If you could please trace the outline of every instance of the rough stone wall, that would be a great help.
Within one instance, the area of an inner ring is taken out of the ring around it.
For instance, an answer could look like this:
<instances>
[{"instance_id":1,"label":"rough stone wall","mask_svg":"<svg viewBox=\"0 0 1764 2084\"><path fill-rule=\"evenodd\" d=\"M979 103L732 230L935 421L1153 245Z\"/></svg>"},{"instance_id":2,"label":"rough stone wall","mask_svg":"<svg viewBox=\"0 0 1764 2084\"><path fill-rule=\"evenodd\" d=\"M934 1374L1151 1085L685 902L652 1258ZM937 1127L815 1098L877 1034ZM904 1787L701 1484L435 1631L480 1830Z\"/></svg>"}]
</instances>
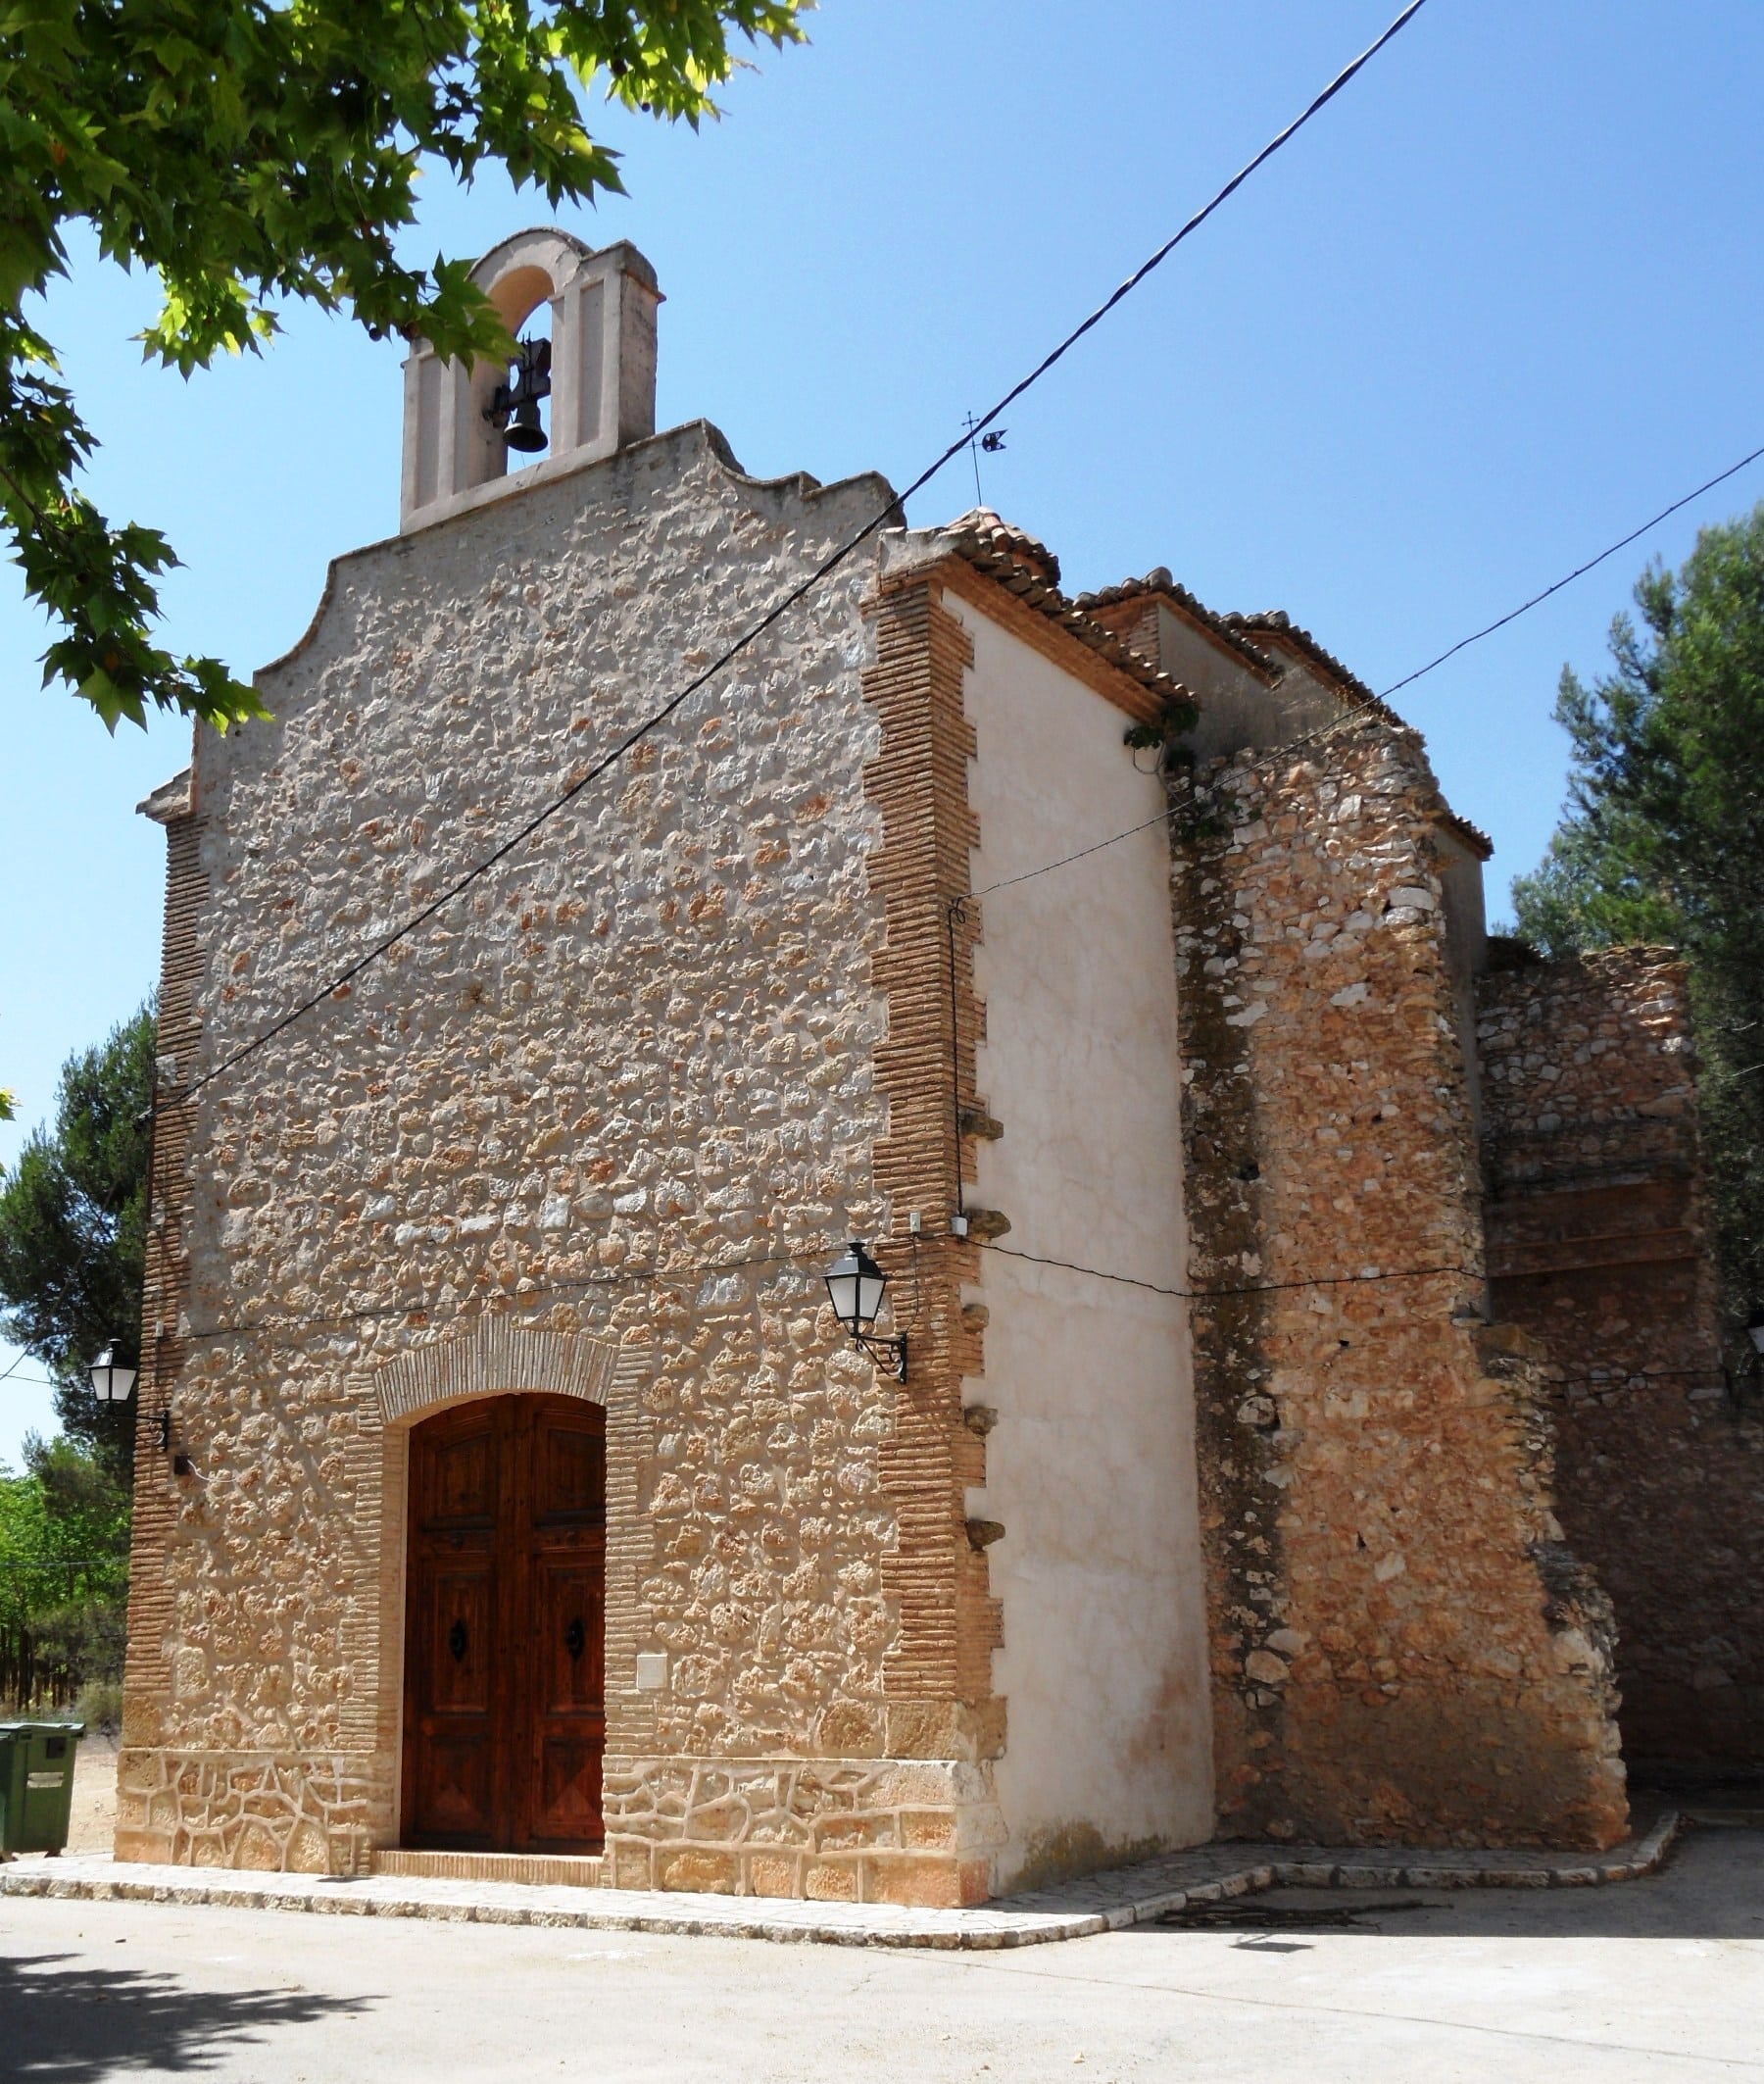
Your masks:
<instances>
[{"instance_id":1,"label":"rough stone wall","mask_svg":"<svg viewBox=\"0 0 1764 2084\"><path fill-rule=\"evenodd\" d=\"M1497 1310L1535 1335L1545 1357L1559 1441L1558 1509L1574 1548L1594 1566L1616 1609L1624 1745L1632 1762L1764 1764L1764 1429L1755 1405L1731 1394L1722 1367L1720 1312L1698 1145L1693 1045L1683 966L1669 950L1633 948L1500 970L1482 979L1478 1021L1487 1113L1484 1148L1491 1276Z\"/></svg>"},{"instance_id":2,"label":"rough stone wall","mask_svg":"<svg viewBox=\"0 0 1764 2084\"><path fill-rule=\"evenodd\" d=\"M191 1472L137 1525L124 1854L352 1868L397 1833L404 1414L387 1417L380 1382L416 1350L501 1323L616 1348L619 1385L609 1395L608 1878L951 1900L977 1887L962 1832L987 1833L981 1745L923 1651L935 1587L971 1570L956 1506L927 1502L948 1471L913 1467L895 1384L832 1338L818 1273L836 1238L885 1238L903 1173L877 1055L893 1019L878 984L897 919L870 871L887 818L863 785L883 732L860 688L869 567L856 558L803 613L418 933L164 1121L158 1163L188 1191L188 1275L166 1369ZM889 495L881 482L756 484L702 425L338 565L309 637L260 679L276 723L199 745L201 905L190 945L196 1039L177 1083L215 1065L513 826ZM707 1800L699 1761L726 1768L741 1798ZM637 1654L664 1655L666 1685L639 1691ZM927 1439L959 1421L930 1399ZM942 1208L948 1182L930 1178L912 1198Z\"/></svg>"},{"instance_id":3,"label":"rough stone wall","mask_svg":"<svg viewBox=\"0 0 1764 2084\"><path fill-rule=\"evenodd\" d=\"M1549 1506L1549 1433L1523 1337L1485 1323L1479 1176L1445 942L1439 852L1429 819L1438 795L1417 739L1372 719L1307 748L1213 764L1175 791L1174 817L1200 1474L1213 1631L1215 1742L1222 1831L1336 1842L1611 1843L1627 1821L1610 1685L1608 1605L1560 1545Z\"/></svg>"}]
</instances>

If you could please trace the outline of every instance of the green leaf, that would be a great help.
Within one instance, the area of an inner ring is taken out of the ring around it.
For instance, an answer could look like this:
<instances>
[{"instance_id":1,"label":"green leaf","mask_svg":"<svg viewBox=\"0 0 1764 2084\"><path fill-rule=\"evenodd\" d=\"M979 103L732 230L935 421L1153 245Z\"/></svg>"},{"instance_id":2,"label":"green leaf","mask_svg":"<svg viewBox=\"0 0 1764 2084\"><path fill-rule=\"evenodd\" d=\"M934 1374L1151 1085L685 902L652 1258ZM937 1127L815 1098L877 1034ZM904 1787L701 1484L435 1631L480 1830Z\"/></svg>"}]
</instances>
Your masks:
<instances>
[{"instance_id":1,"label":"green leaf","mask_svg":"<svg viewBox=\"0 0 1764 2084\"><path fill-rule=\"evenodd\" d=\"M749 46L800 42L808 0L566 0L533 11L524 0L0 0L0 515L30 595L59 627L44 657L48 674L89 701L107 726L176 709L221 728L265 716L257 697L214 659L174 659L151 640L159 610L154 578L176 561L154 530L110 526L76 488L76 472L96 445L21 306L67 268L66 226L83 223L107 259L155 272L162 308L140 337L144 355L190 377L219 356L261 352L290 300L348 315L375 335L425 336L446 356L502 355L510 345L501 323L459 259L413 272L396 260L396 236L416 220L417 179L428 163L466 178L492 163L556 205L623 190L614 155L584 128L581 88L590 83L662 121L700 122Z\"/></svg>"}]
</instances>

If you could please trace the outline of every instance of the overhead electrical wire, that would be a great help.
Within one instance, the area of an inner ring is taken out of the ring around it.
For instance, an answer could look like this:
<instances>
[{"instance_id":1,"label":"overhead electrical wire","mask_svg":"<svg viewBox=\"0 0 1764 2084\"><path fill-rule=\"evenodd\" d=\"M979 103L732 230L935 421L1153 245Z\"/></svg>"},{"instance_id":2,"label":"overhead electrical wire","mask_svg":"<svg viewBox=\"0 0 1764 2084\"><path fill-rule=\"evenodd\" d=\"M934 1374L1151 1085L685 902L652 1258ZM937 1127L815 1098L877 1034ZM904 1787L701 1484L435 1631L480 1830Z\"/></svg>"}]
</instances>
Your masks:
<instances>
[{"instance_id":1,"label":"overhead electrical wire","mask_svg":"<svg viewBox=\"0 0 1764 2084\"><path fill-rule=\"evenodd\" d=\"M1095 854L1156 826L1167 824L1171 813L1167 807L1156 815L1117 833L1038 867L1001 879L965 894L956 903L966 904L1070 866Z\"/></svg>"},{"instance_id":2,"label":"overhead electrical wire","mask_svg":"<svg viewBox=\"0 0 1764 2084\"><path fill-rule=\"evenodd\" d=\"M1448 1276L1480 1281L1487 1275L1457 1263L1435 1263L1392 1268L1370 1267L1348 1273L1301 1275L1286 1279L1197 1286L1172 1286L1114 1269L1029 1252L995 1240L963 1238L948 1231L912 1239L914 1247L961 1242L994 1255L1176 1300L1201 1302L1308 1290L1387 1284L1415 1279ZM555 1295L650 1285L664 1287L760 1266L817 1266L844 1242L843 1234L789 1250L666 1266L652 1265L630 1272L563 1277L538 1283L514 1297L497 1290L499 1298L526 1306ZM432 1321L437 1313L420 1298L349 1310L196 1326L183 1335L190 1342L308 1329L339 1329L353 1323L390 1316L420 1315ZM1626 1387L1639 1380L1708 1378L1716 1369L1646 1369L1548 1377L1551 1386ZM443 1313L443 1322L483 1315L481 1311Z\"/></svg>"},{"instance_id":3,"label":"overhead electrical wire","mask_svg":"<svg viewBox=\"0 0 1764 2084\"><path fill-rule=\"evenodd\" d=\"M496 867L661 725L849 559L871 536L903 513L906 503L1059 362L1350 82L1418 13L1427 0L1409 0L1388 26L1192 216L981 417L973 421L903 490L670 696L499 844L435 896L245 1043L182 1088L163 1096L166 1105L181 1107L345 986Z\"/></svg>"},{"instance_id":4,"label":"overhead electrical wire","mask_svg":"<svg viewBox=\"0 0 1764 2084\"><path fill-rule=\"evenodd\" d=\"M1078 1273L1087 1277L1128 1285L1174 1299L1198 1300L1369 1282L1378 1282L1450 1274L1468 1278L1481 1278L1464 1267L1445 1264L1346 1275L1306 1276L1284 1282L1254 1283L1201 1289L1169 1287L1116 1271L1036 1255L987 1240L980 1248L1034 1264ZM526 1291L527 1296L587 1291L599 1287L623 1287L647 1284L663 1285L764 1265L803 1265L818 1259L834 1246L831 1240L800 1251L746 1256L736 1259L697 1263L674 1268L653 1266L633 1274L605 1274L565 1278L541 1284L538 1288ZM1514 620L1641 537L1669 517L1764 456L1762 446L1689 493L1510 613L1455 644L1429 664L1385 690L1380 700L1418 679L1453 656ZM254 1323L224 1324L194 1329L188 1336L195 1340L241 1335L263 1328L288 1329L323 1325L339 1326L379 1316L432 1314L429 1305L416 1300L292 1319L276 1318L271 1326ZM1116 833L1028 870L1021 871L962 895L956 903L967 904L1060 869L1167 821L1170 814L1167 810ZM1634 1381L1700 1376L1709 1370L1670 1370L1646 1369L1629 1371L1619 1376L1581 1376L1553 1378L1556 1387L1585 1385L1622 1387ZM186 1096L277 1031L273 1028L186 1090ZM0 1374L0 1382L12 1377L25 1357L23 1353ZM1033 375L994 409L995 416L1033 379ZM496 860L534 826L530 825L489 860ZM1385 41L1416 9L1410 8L1386 33ZM283 1017L282 1025L309 1008L303 1007ZM26 1377L23 1380L54 1386L47 1378ZM1378 48L1376 44L1356 64L1354 70ZM1117 301L1131 284L1132 278L1111 301ZM1356 713L1350 710L1341 721L1351 721ZM806 587L799 588L791 599L800 599ZM909 491L926 481L923 477Z\"/></svg>"},{"instance_id":5,"label":"overhead electrical wire","mask_svg":"<svg viewBox=\"0 0 1764 2084\"><path fill-rule=\"evenodd\" d=\"M1303 1275L1286 1279L1189 1287L1167 1285L1135 1275L947 1231L935 1236L914 1236L914 1254L923 1245L963 1243L994 1255L1176 1300L1202 1302L1298 1291L1383 1284L1440 1276L1481 1280L1487 1276L1453 1262L1391 1268L1369 1267L1350 1273ZM787 1250L665 1266L653 1264L632 1271L563 1277L534 1284L515 1296L497 1290L496 1297L525 1307L557 1295L650 1286L666 1287L761 1266L818 1266L843 1241L843 1234ZM438 1316L431 1304L416 1298L354 1309L193 1326L181 1336L190 1344L264 1333L284 1334L297 1330L337 1329L378 1318L418 1315L432 1323ZM1550 1387L1626 1388L1642 1380L1708 1378L1715 1369L1627 1369L1606 1375L1549 1376ZM483 1315L482 1310L440 1313L442 1322Z\"/></svg>"},{"instance_id":6,"label":"overhead electrical wire","mask_svg":"<svg viewBox=\"0 0 1764 2084\"><path fill-rule=\"evenodd\" d=\"M18 1370L29 1354L29 1348L20 1351L11 1364L0 1371L0 1384L11 1380L21 1386L44 1386L54 1388L62 1386L52 1377L29 1374L19 1374Z\"/></svg>"},{"instance_id":7,"label":"overhead electrical wire","mask_svg":"<svg viewBox=\"0 0 1764 2084\"><path fill-rule=\"evenodd\" d=\"M1667 519L1764 456L1761 446L1656 514L1651 519L1513 610L1449 647L1446 651L1383 690L1381 700L1410 685L1467 648L1506 626L1644 535Z\"/></svg>"},{"instance_id":8,"label":"overhead electrical wire","mask_svg":"<svg viewBox=\"0 0 1764 2084\"><path fill-rule=\"evenodd\" d=\"M1035 1255L992 1241L974 1241L994 1253L1184 1301L1453 1274L1478 1279L1471 1269L1445 1264L1345 1275L1303 1276L1288 1281L1195 1289L1169 1287L1112 1270ZM676 1268L652 1266L632 1274L605 1274L560 1279L526 1291L528 1297L646 1284L662 1285L765 1265L803 1265L818 1259L837 1242L828 1240L802 1250L690 1264ZM1384 693L1388 695L1517 618L1642 536L1659 522L1764 456L1760 447L1497 621L1462 641ZM241 1335L260 1329L342 1325L383 1315L432 1315L428 1304L416 1300L300 1318L200 1327L188 1335L196 1340ZM1171 812L1165 810L1119 832L1031 868L965 893L954 903L962 906L1056 871L1167 821ZM1556 1377L1556 1386L1623 1386L1632 1381L1687 1377L1709 1371L1647 1369L1617 1376ZM1365 716L1364 710L1349 710L1330 730ZM0 1376L6 1380L25 1358L22 1353Z\"/></svg>"},{"instance_id":9,"label":"overhead electrical wire","mask_svg":"<svg viewBox=\"0 0 1764 2084\"><path fill-rule=\"evenodd\" d=\"M1191 1302L1252 1294L1398 1281L1447 1273L1473 1279L1482 1277L1457 1265L1437 1265L1298 1277L1278 1281L1200 1287L1172 1287L1114 1270L1042 1256L950 1231L913 1237L913 1247L963 1242L990 1253ZM562 1277L535 1283L515 1296L498 1288L489 1297L526 1307L553 1296L647 1286L669 1287L760 1266L819 1266L846 1241L844 1233L786 1250L669 1265L651 1264L631 1271ZM193 1326L180 1337L187 1343L298 1330L342 1329L354 1323L414 1315L434 1322L438 1313L421 1297L302 1315L263 1317ZM481 1311L455 1310L439 1314L441 1322L483 1315Z\"/></svg>"},{"instance_id":10,"label":"overhead electrical wire","mask_svg":"<svg viewBox=\"0 0 1764 2084\"><path fill-rule=\"evenodd\" d=\"M489 872L655 730L828 577L1086 336L1342 90L1418 13L1427 0L1409 0L1389 25L1202 206L983 415L974 420L890 502L771 606L711 661L488 854L319 987L180 1091L165 1096L171 1104L184 1104L344 986ZM1109 1269L1036 1255L993 1241L975 1241L1002 1256L1188 1301L1447 1275L1480 1279L1466 1267L1447 1264L1200 1288L1174 1288ZM632 1273L568 1277L537 1285L519 1298L646 1284L664 1285L762 1265L804 1265L831 1248L825 1241L805 1251L752 1255ZM1503 617L1469 635L1384 691L1384 697L1413 683L1458 653L1512 622L1763 455L1760 447ZM193 1341L242 1335L258 1329L345 1324L387 1315L433 1315L422 1301L407 1301L301 1318L191 1328ZM984 897L1066 867L1168 820L1164 813L1051 862L965 894L957 903Z\"/></svg>"},{"instance_id":11,"label":"overhead electrical wire","mask_svg":"<svg viewBox=\"0 0 1764 2084\"><path fill-rule=\"evenodd\" d=\"M1116 1271L1040 1256L991 1241L981 1247L1003 1256L1133 1287L1172 1299L1201 1301L1297 1290L1386 1282L1448 1274L1476 1281L1486 1277L1456 1264L1438 1264L1395 1269L1368 1268L1356 1273L1307 1276L1284 1280L1192 1288L1171 1287Z\"/></svg>"},{"instance_id":12,"label":"overhead electrical wire","mask_svg":"<svg viewBox=\"0 0 1764 2084\"><path fill-rule=\"evenodd\" d=\"M531 817L432 899L219 1064L165 1100L181 1106L342 988L489 872L662 724L820 584L1066 355L1345 87L1418 13L1426 0L1410 0L1380 35L1331 80L1324 89L1030 371L940 453L906 487L753 622L719 654ZM1167 1286L1118 1271L1034 1254L991 1240L967 1240L999 1256L1188 1302L1449 1275L1480 1280L1474 1270L1451 1263L1197 1288ZM803 1249L545 1281L507 1299L522 1305L544 1296L653 1284L662 1286L767 1265L801 1265L819 1261L835 1242L826 1240ZM1650 531L1664 521L1764 456L1760 446L1516 608L1464 638L1383 691L1381 700L1412 684L1469 647L1503 628ZM272 1330L342 1326L378 1317L435 1314L419 1299L310 1315L192 1327L184 1336L194 1342ZM1167 811L1083 848L962 896L963 904L1055 871L1168 820ZM1709 1371L1646 1369L1606 1376L1564 1377L1555 1384L1624 1387L1635 1381L1685 1377ZM53 1569L80 1567L84 1558L26 1565L0 1559L0 1567ZM24 1354L0 1372L0 1382L12 1378ZM20 1380L53 1386L48 1378L25 1376Z\"/></svg>"}]
</instances>

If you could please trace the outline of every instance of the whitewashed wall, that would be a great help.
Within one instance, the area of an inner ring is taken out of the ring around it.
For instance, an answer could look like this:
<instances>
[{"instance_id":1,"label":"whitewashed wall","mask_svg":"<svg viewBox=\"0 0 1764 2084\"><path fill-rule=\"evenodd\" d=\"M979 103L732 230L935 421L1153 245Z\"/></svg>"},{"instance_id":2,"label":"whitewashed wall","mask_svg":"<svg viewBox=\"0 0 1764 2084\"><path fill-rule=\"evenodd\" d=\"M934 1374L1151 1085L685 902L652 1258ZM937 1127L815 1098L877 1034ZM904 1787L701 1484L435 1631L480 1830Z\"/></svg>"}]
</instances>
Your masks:
<instances>
[{"instance_id":1,"label":"whitewashed wall","mask_svg":"<svg viewBox=\"0 0 1764 2084\"><path fill-rule=\"evenodd\" d=\"M1160 824L1052 873L984 896L975 981L986 1010L976 1087L1005 1133L981 1147L975 1205L1004 1212L1013 1227L983 1262L987 1375L967 1395L998 1409L984 1491L969 1492L969 1512L1006 1526L988 1558L1005 1627L994 1681L1008 1703L1008 1738L996 1782L1010 1840L999 1859L998 1887L1211 1836L1213 1781L1186 1306L1148 1289L1029 1263L1015 1251L1180 1288L1187 1260L1181 1191L1176 997L1165 832ZM957 607L976 648L965 695L978 741L969 783L982 840L971 861L976 893L1158 816L1164 791L1123 748L1124 714L974 610Z\"/></svg>"}]
</instances>

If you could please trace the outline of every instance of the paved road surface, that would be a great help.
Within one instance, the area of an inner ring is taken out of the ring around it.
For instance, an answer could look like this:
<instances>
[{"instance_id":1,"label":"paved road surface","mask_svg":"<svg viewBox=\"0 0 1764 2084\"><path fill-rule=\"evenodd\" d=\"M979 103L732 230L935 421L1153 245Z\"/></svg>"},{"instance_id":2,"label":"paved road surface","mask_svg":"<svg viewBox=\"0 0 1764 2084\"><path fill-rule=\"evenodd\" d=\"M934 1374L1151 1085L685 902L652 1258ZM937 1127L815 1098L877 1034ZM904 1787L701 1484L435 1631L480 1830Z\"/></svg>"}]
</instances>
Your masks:
<instances>
[{"instance_id":1,"label":"paved road surface","mask_svg":"<svg viewBox=\"0 0 1764 2084\"><path fill-rule=\"evenodd\" d=\"M947 1955L119 1905L0 1900L0 2078L24 2084L163 2076L256 2084L434 2084L438 2079L541 2084L546 2078L714 2084L946 2084L946 2080L1219 2080L1219 2084L1376 2084L1376 2080L1572 2084L1764 2078L1764 1831L1694 1832L1661 1875L1625 1886L1550 1892L1469 1891L1405 1899L1283 1890L1234 1910L1275 1924L1148 1929L1003 1954ZM1363 1920L1349 1928L1316 1923L1317 1912Z\"/></svg>"}]
</instances>

